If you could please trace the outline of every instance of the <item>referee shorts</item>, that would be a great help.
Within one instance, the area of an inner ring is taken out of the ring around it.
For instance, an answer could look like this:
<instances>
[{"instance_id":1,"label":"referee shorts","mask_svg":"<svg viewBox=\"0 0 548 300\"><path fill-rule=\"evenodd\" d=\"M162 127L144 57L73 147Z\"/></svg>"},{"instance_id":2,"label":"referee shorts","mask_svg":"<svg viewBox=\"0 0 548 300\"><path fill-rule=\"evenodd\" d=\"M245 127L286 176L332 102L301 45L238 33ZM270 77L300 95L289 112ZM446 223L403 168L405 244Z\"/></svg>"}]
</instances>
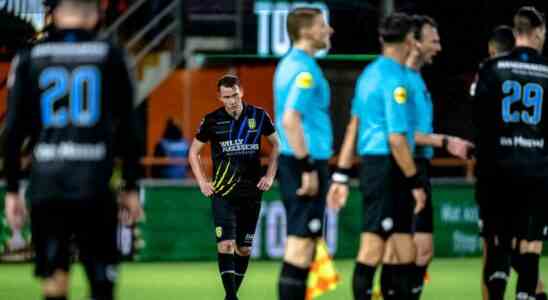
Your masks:
<instances>
[{"instance_id":1,"label":"referee shorts","mask_svg":"<svg viewBox=\"0 0 548 300\"><path fill-rule=\"evenodd\" d=\"M32 240L35 250L35 275L44 278L51 277L56 270L69 271L70 261L73 256L73 243L78 247L80 259L85 266L93 269L97 266L115 268L119 261L119 254L117 244L118 206L112 194L99 199L46 199L38 201L32 201L31 208L31 226Z\"/></svg>"},{"instance_id":2,"label":"referee shorts","mask_svg":"<svg viewBox=\"0 0 548 300\"><path fill-rule=\"evenodd\" d=\"M360 187L363 197L363 224L362 231L376 234L386 239L393 233L412 233L413 225L414 208L415 202L411 192L406 186L405 177L398 165L391 156L363 156L360 174Z\"/></svg>"},{"instance_id":3,"label":"referee shorts","mask_svg":"<svg viewBox=\"0 0 548 300\"><path fill-rule=\"evenodd\" d=\"M419 212L415 217L414 226L414 233L427 233L432 234L434 229L433 218L432 191L432 187L430 181L429 169L430 167L430 160L423 158L417 158L415 162L417 166L418 174L422 181L426 183L425 189L426 197L426 201L424 209Z\"/></svg>"},{"instance_id":4,"label":"referee shorts","mask_svg":"<svg viewBox=\"0 0 548 300\"><path fill-rule=\"evenodd\" d=\"M286 211L287 227L287 235L308 238L314 238L321 237L323 233L326 204L326 197L328 189L329 177L328 165L327 160L315 160L315 166L318 173L319 183L319 193L315 196L311 197L307 196L303 197L297 196L296 192L301 185L301 173L298 165L298 161L292 156L280 155L279 159L278 176L284 206Z\"/></svg>"}]
</instances>

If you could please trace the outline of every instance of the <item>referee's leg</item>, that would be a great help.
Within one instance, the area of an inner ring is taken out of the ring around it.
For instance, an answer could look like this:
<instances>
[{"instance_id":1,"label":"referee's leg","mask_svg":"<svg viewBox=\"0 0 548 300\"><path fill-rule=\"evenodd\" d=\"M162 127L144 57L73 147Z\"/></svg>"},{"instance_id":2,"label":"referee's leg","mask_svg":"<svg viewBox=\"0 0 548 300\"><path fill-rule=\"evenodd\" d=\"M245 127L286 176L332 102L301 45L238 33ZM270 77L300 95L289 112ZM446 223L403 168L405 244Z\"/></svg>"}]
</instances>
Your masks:
<instances>
[{"instance_id":1,"label":"referee's leg","mask_svg":"<svg viewBox=\"0 0 548 300\"><path fill-rule=\"evenodd\" d=\"M365 232L361 234L360 241L360 245L356 260L352 283L352 289L355 300L368 300L372 299L373 293L373 281L376 269L381 262L384 253L385 241L380 235L370 232Z\"/></svg>"},{"instance_id":2,"label":"referee's leg","mask_svg":"<svg viewBox=\"0 0 548 300\"><path fill-rule=\"evenodd\" d=\"M425 190L427 196L425 208L415 216L414 233L413 238L416 249L416 255L415 264L413 267L413 290L412 288L413 299L417 300L420 299L424 285L424 280L428 266L432 260L434 251L433 238L434 225L433 220L432 193L432 188L430 184L429 167L430 164L428 159L421 158L416 160L416 164L420 175L427 184Z\"/></svg>"},{"instance_id":3,"label":"referee's leg","mask_svg":"<svg viewBox=\"0 0 548 300\"><path fill-rule=\"evenodd\" d=\"M286 248L278 286L280 300L304 300L306 293L306 284L317 240L322 236L325 207L325 198L327 191L327 182L328 174L326 161L316 161L319 180L319 194L314 197L299 197L295 194L301 183L301 175L295 158L281 155L279 159L279 177L281 190L287 218L287 235Z\"/></svg>"}]
</instances>

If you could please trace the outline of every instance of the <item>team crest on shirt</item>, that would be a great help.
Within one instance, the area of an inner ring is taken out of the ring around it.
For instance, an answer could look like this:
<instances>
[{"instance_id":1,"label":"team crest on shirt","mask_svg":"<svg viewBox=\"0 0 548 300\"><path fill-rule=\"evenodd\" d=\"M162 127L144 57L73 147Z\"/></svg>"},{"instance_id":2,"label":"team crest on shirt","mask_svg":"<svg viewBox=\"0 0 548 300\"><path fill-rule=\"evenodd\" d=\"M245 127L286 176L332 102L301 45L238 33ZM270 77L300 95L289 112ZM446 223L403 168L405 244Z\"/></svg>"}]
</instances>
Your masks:
<instances>
[{"instance_id":1,"label":"team crest on shirt","mask_svg":"<svg viewBox=\"0 0 548 300\"><path fill-rule=\"evenodd\" d=\"M256 128L256 120L254 118L250 118L249 120L248 118L248 125L249 129L253 130L254 129Z\"/></svg>"},{"instance_id":2,"label":"team crest on shirt","mask_svg":"<svg viewBox=\"0 0 548 300\"><path fill-rule=\"evenodd\" d=\"M223 231L221 226L217 226L219 227L216 227L215 232L216 230L216 236L217 238L221 238L222 234Z\"/></svg>"},{"instance_id":3,"label":"team crest on shirt","mask_svg":"<svg viewBox=\"0 0 548 300\"><path fill-rule=\"evenodd\" d=\"M304 89L308 89L312 87L313 85L313 78L311 73L309 72L302 72L298 74L296 78L296 84L298 88Z\"/></svg>"},{"instance_id":4,"label":"team crest on shirt","mask_svg":"<svg viewBox=\"0 0 548 300\"><path fill-rule=\"evenodd\" d=\"M402 104L406 103L407 99L407 91L403 86L399 86L394 90L393 95L394 99L398 104Z\"/></svg>"}]
</instances>

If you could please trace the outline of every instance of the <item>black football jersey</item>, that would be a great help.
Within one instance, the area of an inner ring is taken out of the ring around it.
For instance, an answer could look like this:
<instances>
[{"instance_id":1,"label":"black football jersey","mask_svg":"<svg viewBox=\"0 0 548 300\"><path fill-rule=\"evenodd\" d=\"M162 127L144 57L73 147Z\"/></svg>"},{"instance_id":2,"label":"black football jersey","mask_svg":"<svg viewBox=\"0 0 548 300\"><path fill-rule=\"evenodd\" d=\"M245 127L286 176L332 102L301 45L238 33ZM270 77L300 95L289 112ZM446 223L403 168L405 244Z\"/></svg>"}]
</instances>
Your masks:
<instances>
[{"instance_id":1,"label":"black football jersey","mask_svg":"<svg viewBox=\"0 0 548 300\"><path fill-rule=\"evenodd\" d=\"M134 90L132 79L125 55L122 50L105 41L96 40L91 32L80 30L60 30L53 33L45 40L19 53L14 60L8 82L8 104L6 126L5 161L8 191L17 191L20 174L20 151L23 140L28 136L33 140L32 161L28 191L29 199L68 198L73 199L93 198L109 192L109 184L113 169L114 159L118 155L125 161L123 174L127 188L135 188L138 174L138 147L133 114Z\"/></svg>"},{"instance_id":2,"label":"black football jersey","mask_svg":"<svg viewBox=\"0 0 548 300\"><path fill-rule=\"evenodd\" d=\"M522 176L543 176L548 175L548 148L545 141L548 136L548 107L544 109L544 99L548 96L543 92L548 89L548 61L532 48L518 47L508 54L497 57L484 63L479 72L479 77L476 90L474 118L477 132L476 139L478 166L478 175L487 175L504 174Z\"/></svg>"},{"instance_id":3,"label":"black football jersey","mask_svg":"<svg viewBox=\"0 0 548 300\"><path fill-rule=\"evenodd\" d=\"M216 195L224 197L252 197L260 193L256 186L263 174L260 162L261 136L269 136L275 132L271 119L263 109L245 103L240 117L236 120L222 107L206 115L196 134L196 138L203 143L211 142L213 166L213 184Z\"/></svg>"}]
</instances>

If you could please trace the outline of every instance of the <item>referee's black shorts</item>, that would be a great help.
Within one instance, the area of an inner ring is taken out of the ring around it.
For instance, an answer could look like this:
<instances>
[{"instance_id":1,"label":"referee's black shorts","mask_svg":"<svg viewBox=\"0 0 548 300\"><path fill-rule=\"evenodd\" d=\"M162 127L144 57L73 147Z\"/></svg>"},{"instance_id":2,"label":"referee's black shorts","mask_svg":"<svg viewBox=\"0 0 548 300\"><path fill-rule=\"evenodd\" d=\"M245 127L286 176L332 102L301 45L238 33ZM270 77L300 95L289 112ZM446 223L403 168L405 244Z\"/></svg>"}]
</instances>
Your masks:
<instances>
[{"instance_id":1,"label":"referee's black shorts","mask_svg":"<svg viewBox=\"0 0 548 300\"><path fill-rule=\"evenodd\" d=\"M287 224L287 235L308 238L312 238L321 237L323 233L325 209L326 209L326 198L329 181L329 177L328 164L327 160L316 160L315 165L318 173L319 181L319 193L313 197L303 197L297 196L296 192L301 185L301 173L296 159L292 156L280 155L279 159L278 176L283 201L286 212Z\"/></svg>"},{"instance_id":2,"label":"referee's black shorts","mask_svg":"<svg viewBox=\"0 0 548 300\"><path fill-rule=\"evenodd\" d=\"M426 183L425 187L426 199L425 207L415 216L414 227L414 233L427 233L432 234L434 229L433 218L432 191L429 172L430 167L430 163L429 159L423 158L416 158L415 161L417 167L418 173L422 181Z\"/></svg>"},{"instance_id":3,"label":"referee's black shorts","mask_svg":"<svg viewBox=\"0 0 548 300\"><path fill-rule=\"evenodd\" d=\"M108 195L102 198L92 199L45 199L38 201L31 201L31 224L32 242L35 249L35 275L44 278L51 277L56 270L63 270L68 272L71 258L75 253L71 253L73 242L77 246L80 260L88 268L116 266L120 258L117 245L118 207L113 195Z\"/></svg>"},{"instance_id":4,"label":"referee's black shorts","mask_svg":"<svg viewBox=\"0 0 548 300\"><path fill-rule=\"evenodd\" d=\"M398 165L391 156L363 156L362 161L360 175L360 186L363 196L363 223L362 232L374 233L386 239L393 233L412 233L415 202L411 192L406 186L405 177Z\"/></svg>"},{"instance_id":5,"label":"referee's black shorts","mask_svg":"<svg viewBox=\"0 0 548 300\"><path fill-rule=\"evenodd\" d=\"M261 192L257 196L247 197L241 197L227 198L216 195L212 196L212 210L217 243L228 240L235 240L237 245L241 247L251 247L254 239L256 228L260 213L261 205Z\"/></svg>"},{"instance_id":6,"label":"referee's black shorts","mask_svg":"<svg viewBox=\"0 0 548 300\"><path fill-rule=\"evenodd\" d=\"M476 197L479 205L480 213L480 234L484 237L496 237L511 239L516 238L520 240L535 241L545 240L547 238L546 217L548 206L548 178L540 177L529 177L507 176L479 176L476 183Z\"/></svg>"}]
</instances>

